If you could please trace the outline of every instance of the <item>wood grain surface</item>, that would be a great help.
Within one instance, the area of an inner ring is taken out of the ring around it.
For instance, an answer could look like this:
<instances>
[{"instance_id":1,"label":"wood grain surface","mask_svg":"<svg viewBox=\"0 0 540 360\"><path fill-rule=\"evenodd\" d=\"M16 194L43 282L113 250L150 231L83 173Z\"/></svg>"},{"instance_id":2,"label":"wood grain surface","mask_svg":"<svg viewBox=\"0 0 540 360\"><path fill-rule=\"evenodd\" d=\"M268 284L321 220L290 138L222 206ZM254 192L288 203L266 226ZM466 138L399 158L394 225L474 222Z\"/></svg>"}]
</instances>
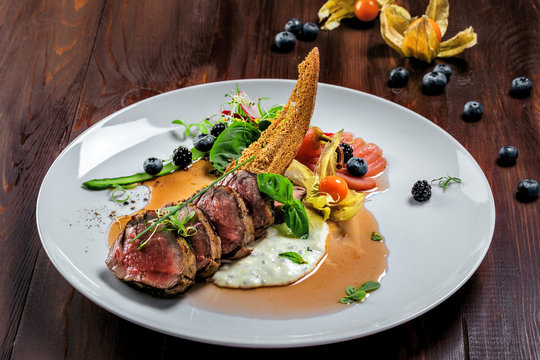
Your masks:
<instances>
[{"instance_id":1,"label":"wood grain surface","mask_svg":"<svg viewBox=\"0 0 540 360\"><path fill-rule=\"evenodd\" d=\"M540 3L536 0L450 0L449 36L471 25L478 34L478 45L447 61L455 71L443 95L425 96L420 92L421 76L435 65L402 58L381 39L378 19L368 25L352 18L333 31L321 31L314 42L299 42L291 53L277 53L272 50L273 37L291 17L317 22L317 11L325 1L261 0L184 0L180 1L106 0L5 0L0 3L0 120L2 135L0 139L0 359L169 359L185 353L217 354L304 356L326 351L331 355L389 359L540 359L540 201L525 203L516 200L517 183L524 178L540 179ZM106 116L130 104L167 91L198 84L231 79L258 78L296 78L298 64L314 45L322 52L320 81L371 93L404 106L433 121L457 139L475 157L492 187L497 215L492 245L478 270L462 288L436 308L396 328L364 338L320 347L265 350L230 348L187 341L158 333L125 321L90 302L67 283L50 262L41 245L35 222L35 205L41 181L55 158L76 136ZM392 89L385 83L390 70L399 65L408 67L412 76L406 89ZM517 76L529 76L534 85L531 96L523 99L509 97L510 83ZM517 145L520 151L517 165L505 169L496 164L497 150L504 145ZM472 123L462 120L463 105L472 99L483 103L486 110L481 121ZM413 14L423 14L428 1L397 0Z\"/></svg>"}]
</instances>

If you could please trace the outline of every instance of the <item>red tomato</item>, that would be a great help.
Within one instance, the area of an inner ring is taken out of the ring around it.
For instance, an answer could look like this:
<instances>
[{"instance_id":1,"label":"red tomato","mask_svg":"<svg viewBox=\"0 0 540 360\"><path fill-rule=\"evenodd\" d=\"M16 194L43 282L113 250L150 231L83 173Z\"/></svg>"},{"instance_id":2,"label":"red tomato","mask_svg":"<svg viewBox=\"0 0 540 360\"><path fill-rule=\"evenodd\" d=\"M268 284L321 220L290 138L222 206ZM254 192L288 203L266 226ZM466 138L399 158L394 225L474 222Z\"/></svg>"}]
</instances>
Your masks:
<instances>
[{"instance_id":1,"label":"red tomato","mask_svg":"<svg viewBox=\"0 0 540 360\"><path fill-rule=\"evenodd\" d=\"M357 0L354 6L354 12L357 18L362 21L366 22L374 20L377 16L379 12L379 5L376 0Z\"/></svg>"},{"instance_id":2,"label":"red tomato","mask_svg":"<svg viewBox=\"0 0 540 360\"><path fill-rule=\"evenodd\" d=\"M311 127L307 132L299 149L297 156L301 158L306 157L317 157L321 155L322 151L323 143L318 139L317 128Z\"/></svg>"},{"instance_id":3,"label":"red tomato","mask_svg":"<svg viewBox=\"0 0 540 360\"><path fill-rule=\"evenodd\" d=\"M328 176L322 179L319 185L319 193L324 193L329 194L336 203L342 200L347 196L349 189L346 181L340 176L332 175L333 176Z\"/></svg>"}]
</instances>

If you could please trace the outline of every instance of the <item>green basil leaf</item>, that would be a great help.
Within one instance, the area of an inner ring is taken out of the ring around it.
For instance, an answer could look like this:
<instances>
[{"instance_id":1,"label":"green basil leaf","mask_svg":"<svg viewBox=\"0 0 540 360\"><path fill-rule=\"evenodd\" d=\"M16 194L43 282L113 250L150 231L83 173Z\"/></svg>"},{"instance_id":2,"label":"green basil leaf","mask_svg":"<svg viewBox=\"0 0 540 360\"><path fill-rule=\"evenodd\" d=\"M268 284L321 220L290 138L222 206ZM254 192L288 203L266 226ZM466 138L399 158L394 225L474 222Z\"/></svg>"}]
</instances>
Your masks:
<instances>
[{"instance_id":1,"label":"green basil leaf","mask_svg":"<svg viewBox=\"0 0 540 360\"><path fill-rule=\"evenodd\" d=\"M367 295L366 291L360 290L358 290L348 297L352 300L357 301L359 301L366 297L366 293Z\"/></svg>"},{"instance_id":2,"label":"green basil leaf","mask_svg":"<svg viewBox=\"0 0 540 360\"><path fill-rule=\"evenodd\" d=\"M352 295L356 290L356 288L352 286L347 286L345 292L346 290L347 295Z\"/></svg>"},{"instance_id":3,"label":"green basil leaf","mask_svg":"<svg viewBox=\"0 0 540 360\"><path fill-rule=\"evenodd\" d=\"M298 199L293 199L290 204L283 205L284 217L285 223L294 234L298 237L304 239L309 236L309 220L306 211L302 202Z\"/></svg>"},{"instance_id":4,"label":"green basil leaf","mask_svg":"<svg viewBox=\"0 0 540 360\"><path fill-rule=\"evenodd\" d=\"M285 253L280 253L279 256L282 257L286 258L297 264L307 264L307 261L304 260L301 255L295 252L283 252Z\"/></svg>"},{"instance_id":5,"label":"green basil leaf","mask_svg":"<svg viewBox=\"0 0 540 360\"><path fill-rule=\"evenodd\" d=\"M254 126L248 123L237 121L228 126L216 139L214 144L209 154L209 159L215 169L221 172L224 172L231 162L237 160L240 156L243 150L258 139L260 135L260 131Z\"/></svg>"},{"instance_id":6,"label":"green basil leaf","mask_svg":"<svg viewBox=\"0 0 540 360\"><path fill-rule=\"evenodd\" d=\"M357 291L359 290L367 292L376 290L380 288L380 283L376 281L367 281L358 288Z\"/></svg>"},{"instance_id":7,"label":"green basil leaf","mask_svg":"<svg viewBox=\"0 0 540 360\"><path fill-rule=\"evenodd\" d=\"M263 173L259 173L257 176L257 182L259 191L267 195L276 201L282 204L289 204L293 199L293 186L290 180L283 176L278 174Z\"/></svg>"}]
</instances>

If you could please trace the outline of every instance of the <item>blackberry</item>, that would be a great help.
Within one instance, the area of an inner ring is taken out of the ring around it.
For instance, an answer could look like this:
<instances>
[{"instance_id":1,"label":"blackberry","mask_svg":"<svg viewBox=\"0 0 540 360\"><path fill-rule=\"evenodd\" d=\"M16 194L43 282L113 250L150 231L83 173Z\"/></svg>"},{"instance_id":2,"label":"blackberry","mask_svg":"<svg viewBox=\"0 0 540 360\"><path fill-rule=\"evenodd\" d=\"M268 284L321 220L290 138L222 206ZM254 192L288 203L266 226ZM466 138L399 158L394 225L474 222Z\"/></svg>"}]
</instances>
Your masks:
<instances>
[{"instance_id":1,"label":"blackberry","mask_svg":"<svg viewBox=\"0 0 540 360\"><path fill-rule=\"evenodd\" d=\"M178 148L174 150L173 155L173 161L174 165L183 168L191 164L192 160L192 154L191 152L187 147L183 146L179 146Z\"/></svg>"},{"instance_id":2,"label":"blackberry","mask_svg":"<svg viewBox=\"0 0 540 360\"><path fill-rule=\"evenodd\" d=\"M352 158L353 154L353 149L351 145L344 143L340 143L339 146L341 147L343 154L344 158L342 162L347 163L350 158Z\"/></svg>"},{"instance_id":3,"label":"blackberry","mask_svg":"<svg viewBox=\"0 0 540 360\"><path fill-rule=\"evenodd\" d=\"M215 123L211 130L211 135L212 135L216 138L226 129L227 125L224 123Z\"/></svg>"},{"instance_id":4,"label":"blackberry","mask_svg":"<svg viewBox=\"0 0 540 360\"><path fill-rule=\"evenodd\" d=\"M429 200L431 196L431 185L425 180L418 180L413 186L411 192L412 195L415 200L421 202Z\"/></svg>"}]
</instances>

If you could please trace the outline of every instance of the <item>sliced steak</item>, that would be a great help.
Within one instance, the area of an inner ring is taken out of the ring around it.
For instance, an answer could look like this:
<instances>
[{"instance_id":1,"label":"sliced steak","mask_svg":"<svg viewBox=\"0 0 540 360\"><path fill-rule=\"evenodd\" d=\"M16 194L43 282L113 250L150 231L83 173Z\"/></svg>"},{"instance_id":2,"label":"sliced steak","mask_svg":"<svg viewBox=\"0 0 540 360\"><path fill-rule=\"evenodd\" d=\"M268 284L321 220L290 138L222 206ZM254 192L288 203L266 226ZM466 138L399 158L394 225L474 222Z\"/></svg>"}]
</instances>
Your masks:
<instances>
[{"instance_id":1,"label":"sliced steak","mask_svg":"<svg viewBox=\"0 0 540 360\"><path fill-rule=\"evenodd\" d=\"M145 229L151 221L157 219L156 212L149 211L133 216L115 241L109 252L106 263L110 270L120 279L130 284L146 290L155 295L162 296L172 296L181 294L195 283L196 267L195 256L185 241L181 238L176 236L175 232L165 230L163 225L156 226L156 231L150 230L137 239L132 241L135 237ZM139 245L150 238L150 240L139 250Z\"/></svg>"},{"instance_id":2,"label":"sliced steak","mask_svg":"<svg viewBox=\"0 0 540 360\"><path fill-rule=\"evenodd\" d=\"M252 217L250 215L244 200L235 190L227 186L217 185L209 189L199 198L195 201L195 205L203 211L213 226L221 240L222 258L233 259L237 259L250 254L252 251L245 246L254 240L254 230Z\"/></svg>"},{"instance_id":3,"label":"sliced steak","mask_svg":"<svg viewBox=\"0 0 540 360\"><path fill-rule=\"evenodd\" d=\"M243 170L239 170L230 174L222 180L221 180L219 184L229 187L237 191L244 200L253 219L255 238L258 238L266 234L266 229L274 223L274 201L270 198L259 191L256 174Z\"/></svg>"},{"instance_id":4,"label":"sliced steak","mask_svg":"<svg viewBox=\"0 0 540 360\"><path fill-rule=\"evenodd\" d=\"M216 272L220 265L221 251L221 239L216 233L212 225L202 210L193 204L189 204L179 210L177 216L180 221L194 211L194 216L185 223L186 228L189 226L195 228L195 233L189 236L185 238L190 244L196 259L197 275L198 278L209 278Z\"/></svg>"}]
</instances>

